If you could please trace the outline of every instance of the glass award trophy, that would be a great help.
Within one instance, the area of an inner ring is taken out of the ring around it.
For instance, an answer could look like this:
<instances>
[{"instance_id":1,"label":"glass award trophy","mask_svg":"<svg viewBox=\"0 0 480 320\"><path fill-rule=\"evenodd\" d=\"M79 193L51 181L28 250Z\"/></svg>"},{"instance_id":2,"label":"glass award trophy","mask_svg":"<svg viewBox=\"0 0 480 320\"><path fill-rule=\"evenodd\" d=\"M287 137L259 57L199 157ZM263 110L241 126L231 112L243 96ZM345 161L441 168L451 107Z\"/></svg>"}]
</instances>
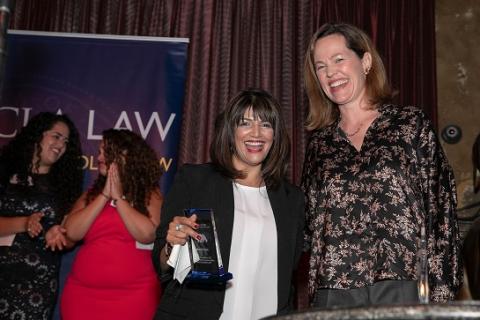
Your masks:
<instances>
[{"instance_id":1,"label":"glass award trophy","mask_svg":"<svg viewBox=\"0 0 480 320\"><path fill-rule=\"evenodd\" d=\"M418 253L417 262L418 265L417 270L418 276L417 274L418 280L418 295L420 304L428 304L430 301L429 293L428 270L428 261L427 242L425 226L421 226L421 235Z\"/></svg>"},{"instance_id":2,"label":"glass award trophy","mask_svg":"<svg viewBox=\"0 0 480 320\"><path fill-rule=\"evenodd\" d=\"M214 214L212 209L201 209L192 208L183 210L186 217L191 217L194 213L197 217L198 228L196 231L201 237L200 241L191 237L188 242L188 246L191 265L191 273L187 276L186 280L191 283L199 283L215 285L220 285L225 284L228 280L232 279L232 274L225 271L223 265L215 223Z\"/></svg>"}]
</instances>

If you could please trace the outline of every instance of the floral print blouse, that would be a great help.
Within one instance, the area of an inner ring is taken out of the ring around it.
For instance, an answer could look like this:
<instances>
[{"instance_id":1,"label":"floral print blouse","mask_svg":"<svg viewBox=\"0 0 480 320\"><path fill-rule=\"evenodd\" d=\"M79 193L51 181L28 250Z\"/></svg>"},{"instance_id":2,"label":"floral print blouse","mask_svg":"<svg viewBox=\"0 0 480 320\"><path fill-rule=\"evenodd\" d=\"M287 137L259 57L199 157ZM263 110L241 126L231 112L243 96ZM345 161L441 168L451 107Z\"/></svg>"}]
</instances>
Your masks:
<instances>
[{"instance_id":1,"label":"floral print blouse","mask_svg":"<svg viewBox=\"0 0 480 320\"><path fill-rule=\"evenodd\" d=\"M413 107L400 107L392 105L384 105L378 108L380 113L366 133L360 152L356 150L336 122L313 132L308 143L302 178L302 187L306 197L306 211L305 250L310 251L309 274L309 292L312 297L318 288L346 289L364 287L382 280L417 280L419 275L419 248L422 226L427 234L428 274L431 301L452 301L461 283L460 241L456 216L456 192L453 174L429 120L421 110Z\"/></svg>"}]
</instances>

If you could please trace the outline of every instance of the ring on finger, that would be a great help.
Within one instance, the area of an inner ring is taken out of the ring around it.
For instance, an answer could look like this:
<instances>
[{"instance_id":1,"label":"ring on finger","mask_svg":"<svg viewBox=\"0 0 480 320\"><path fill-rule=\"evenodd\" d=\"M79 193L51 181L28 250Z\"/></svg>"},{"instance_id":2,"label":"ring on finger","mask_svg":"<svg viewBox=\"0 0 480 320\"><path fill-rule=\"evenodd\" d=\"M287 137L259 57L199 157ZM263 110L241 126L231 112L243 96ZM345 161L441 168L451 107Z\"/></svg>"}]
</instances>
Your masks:
<instances>
[{"instance_id":1,"label":"ring on finger","mask_svg":"<svg viewBox=\"0 0 480 320\"><path fill-rule=\"evenodd\" d=\"M183 225L181 224L176 224L175 229L176 231L180 231L181 230Z\"/></svg>"}]
</instances>

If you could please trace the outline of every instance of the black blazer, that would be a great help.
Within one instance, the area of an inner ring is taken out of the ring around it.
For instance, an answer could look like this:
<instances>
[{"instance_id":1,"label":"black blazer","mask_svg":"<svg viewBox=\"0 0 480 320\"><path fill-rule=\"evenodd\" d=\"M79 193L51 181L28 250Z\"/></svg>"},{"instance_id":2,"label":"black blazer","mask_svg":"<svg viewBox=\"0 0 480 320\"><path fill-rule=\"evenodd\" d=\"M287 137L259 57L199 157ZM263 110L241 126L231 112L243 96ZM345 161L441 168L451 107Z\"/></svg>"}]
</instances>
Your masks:
<instances>
[{"instance_id":1,"label":"black blazer","mask_svg":"<svg viewBox=\"0 0 480 320\"><path fill-rule=\"evenodd\" d=\"M163 282L164 292L157 310L156 319L218 319L223 311L224 293L224 288L210 289L201 289L179 284L177 281L171 281L172 270L162 274L159 264L160 253L165 244L165 240L168 227L174 216L183 215L183 209L192 207L199 208L212 208L215 213L215 219L220 245L221 254L225 269L228 270L234 215L233 181L224 177L209 164L202 165L185 165L178 172L170 191L166 197L162 208L161 223L156 233L156 238L152 255L155 267ZM304 220L304 197L300 189L284 181L276 190L267 189L270 202L274 215L277 229L278 247L278 293L271 292L278 295L278 313L287 312L291 306L292 273L297 264L302 249Z\"/></svg>"}]
</instances>

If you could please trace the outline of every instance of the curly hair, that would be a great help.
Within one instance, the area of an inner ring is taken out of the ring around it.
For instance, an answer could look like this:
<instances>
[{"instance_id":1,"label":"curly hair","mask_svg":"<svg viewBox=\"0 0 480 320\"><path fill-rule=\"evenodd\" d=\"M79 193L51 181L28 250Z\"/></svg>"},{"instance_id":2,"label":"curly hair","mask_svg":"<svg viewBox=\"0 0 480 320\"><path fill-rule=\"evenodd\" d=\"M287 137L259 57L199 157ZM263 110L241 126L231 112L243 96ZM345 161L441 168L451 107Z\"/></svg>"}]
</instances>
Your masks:
<instances>
[{"instance_id":1,"label":"curly hair","mask_svg":"<svg viewBox=\"0 0 480 320\"><path fill-rule=\"evenodd\" d=\"M146 141L134 132L127 130L108 129L103 132L103 138L105 159L105 163L108 168L113 162L118 165L121 183L126 200L133 204L131 205L144 215L148 215L147 206L152 192L158 192L159 188L159 181L162 174L159 162L154 150L148 145ZM87 194L87 203L90 203L97 195L101 193L106 181L106 177L99 174L93 185L89 190Z\"/></svg>"},{"instance_id":2,"label":"curly hair","mask_svg":"<svg viewBox=\"0 0 480 320\"><path fill-rule=\"evenodd\" d=\"M83 177L82 164L83 166L82 152L78 130L68 116L64 115L59 115L49 112L41 112L30 119L27 125L6 145L1 149L0 156L0 162L3 171L0 179L1 184L6 185L12 176L16 175L20 182L26 182L29 176L36 172L39 167L40 155L42 151L41 142L43 138L43 133L52 129L55 124L61 122L65 124L69 129L69 137L65 152L52 166L48 174L49 184L56 196L57 207L59 218L68 212L75 201L80 195L82 191ZM37 159L35 163L32 160Z\"/></svg>"}]
</instances>

